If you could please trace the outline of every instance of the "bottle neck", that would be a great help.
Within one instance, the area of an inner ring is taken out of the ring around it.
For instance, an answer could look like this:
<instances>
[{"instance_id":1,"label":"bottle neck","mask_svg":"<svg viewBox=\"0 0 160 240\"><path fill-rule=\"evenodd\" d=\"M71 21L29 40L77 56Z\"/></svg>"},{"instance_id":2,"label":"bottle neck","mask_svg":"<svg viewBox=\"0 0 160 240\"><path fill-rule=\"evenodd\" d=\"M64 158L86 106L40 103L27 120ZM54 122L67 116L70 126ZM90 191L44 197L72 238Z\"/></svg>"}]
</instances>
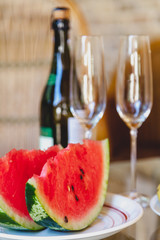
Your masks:
<instances>
[{"instance_id":1,"label":"bottle neck","mask_svg":"<svg viewBox=\"0 0 160 240\"><path fill-rule=\"evenodd\" d=\"M54 53L59 53L63 54L65 53L67 48L68 48L67 42L68 38L68 30L58 29L55 30L55 34L54 36L55 38L54 45L55 43L54 48Z\"/></svg>"},{"instance_id":2,"label":"bottle neck","mask_svg":"<svg viewBox=\"0 0 160 240\"><path fill-rule=\"evenodd\" d=\"M66 50L68 47L67 43L68 37L69 24L69 20L67 19L58 19L54 21L53 22L52 26L54 30L55 40L54 52L57 53L62 53L62 54L66 52Z\"/></svg>"}]
</instances>

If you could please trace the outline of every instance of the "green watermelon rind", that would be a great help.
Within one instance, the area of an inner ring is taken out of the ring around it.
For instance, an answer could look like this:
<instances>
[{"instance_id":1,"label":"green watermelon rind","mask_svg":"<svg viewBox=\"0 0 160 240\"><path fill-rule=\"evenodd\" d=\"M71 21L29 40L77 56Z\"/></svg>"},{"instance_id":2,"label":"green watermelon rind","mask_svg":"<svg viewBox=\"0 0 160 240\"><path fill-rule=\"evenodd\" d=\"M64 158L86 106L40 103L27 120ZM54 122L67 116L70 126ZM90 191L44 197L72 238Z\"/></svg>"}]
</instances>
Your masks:
<instances>
[{"instance_id":1,"label":"green watermelon rind","mask_svg":"<svg viewBox=\"0 0 160 240\"><path fill-rule=\"evenodd\" d=\"M36 224L31 218L31 220L27 218L24 216L21 217L20 215L16 213L16 209L14 212L14 209L7 204L6 203L2 196L0 196L0 207L1 205L0 212L0 226L14 229L19 230L41 230L45 228L41 225Z\"/></svg>"},{"instance_id":2,"label":"green watermelon rind","mask_svg":"<svg viewBox=\"0 0 160 240\"><path fill-rule=\"evenodd\" d=\"M29 213L31 217L32 218L33 218L36 223L45 227L51 226L50 227L51 229L65 231L67 230L63 228L54 221L49 216L45 211L37 197L35 192L36 190L34 182L34 180L32 177L26 184L26 190L25 188L26 196L26 202Z\"/></svg>"},{"instance_id":3,"label":"green watermelon rind","mask_svg":"<svg viewBox=\"0 0 160 240\"><path fill-rule=\"evenodd\" d=\"M12 219L0 208L0 226L3 227L11 228L17 230L28 230L26 229L20 225Z\"/></svg>"},{"instance_id":4,"label":"green watermelon rind","mask_svg":"<svg viewBox=\"0 0 160 240\"><path fill-rule=\"evenodd\" d=\"M68 231L82 230L82 229L87 227L88 226L96 219L100 212L103 206L106 196L108 183L109 173L109 143L108 139L106 139L102 141L101 142L103 146L104 172L103 186L101 190L99 201L96 205L96 209L95 207L93 212L93 209L85 220L83 218L83 225L80 221L80 225L76 221L75 227L72 222L70 226L68 223L62 223L61 225L61 219L51 213L50 210L45 203L38 192L34 178L34 177L30 179L29 180L26 185L26 201L28 210L30 215L35 222L45 227L48 227L55 230L63 231L70 230Z\"/></svg>"}]
</instances>

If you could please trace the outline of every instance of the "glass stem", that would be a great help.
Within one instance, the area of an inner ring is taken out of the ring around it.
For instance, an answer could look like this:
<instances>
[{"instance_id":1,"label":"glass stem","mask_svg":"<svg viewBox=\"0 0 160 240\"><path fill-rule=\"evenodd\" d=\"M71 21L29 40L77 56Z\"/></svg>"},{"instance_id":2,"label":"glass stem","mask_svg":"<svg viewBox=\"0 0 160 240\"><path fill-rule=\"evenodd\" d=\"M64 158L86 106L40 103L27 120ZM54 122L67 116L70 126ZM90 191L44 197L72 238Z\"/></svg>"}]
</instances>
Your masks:
<instances>
[{"instance_id":1,"label":"glass stem","mask_svg":"<svg viewBox=\"0 0 160 240\"><path fill-rule=\"evenodd\" d=\"M85 134L85 139L91 139L92 135L92 130L87 128L86 127Z\"/></svg>"},{"instance_id":2,"label":"glass stem","mask_svg":"<svg viewBox=\"0 0 160 240\"><path fill-rule=\"evenodd\" d=\"M131 153L130 157L131 161L131 192L136 192L136 169L137 153L137 130L136 128L132 128L131 130L130 128L131 145Z\"/></svg>"}]
</instances>

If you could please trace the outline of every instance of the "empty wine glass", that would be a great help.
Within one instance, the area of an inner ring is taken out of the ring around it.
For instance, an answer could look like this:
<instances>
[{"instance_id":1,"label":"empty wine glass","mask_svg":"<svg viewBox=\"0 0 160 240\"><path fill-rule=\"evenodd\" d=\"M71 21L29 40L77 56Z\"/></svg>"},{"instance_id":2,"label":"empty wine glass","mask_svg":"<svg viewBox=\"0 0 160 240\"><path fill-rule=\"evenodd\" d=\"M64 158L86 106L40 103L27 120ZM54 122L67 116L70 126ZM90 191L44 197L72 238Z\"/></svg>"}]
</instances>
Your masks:
<instances>
[{"instance_id":1,"label":"empty wine glass","mask_svg":"<svg viewBox=\"0 0 160 240\"><path fill-rule=\"evenodd\" d=\"M142 194L138 193L136 189L136 172L137 150L137 129L139 128L149 115L151 110L152 104L152 78L151 59L150 42L148 36L138 36L130 35L128 36L121 37L120 41L120 45L118 65L117 75L116 90L116 108L118 113L122 119L130 129L131 145L131 153L130 157L131 161L131 191L129 194L130 197L140 202L143 207L148 206L148 198Z\"/></svg>"},{"instance_id":2,"label":"empty wine glass","mask_svg":"<svg viewBox=\"0 0 160 240\"><path fill-rule=\"evenodd\" d=\"M106 86L104 76L104 55L102 37L98 36L78 36L74 41L74 47L72 59L71 77L70 92L70 106L73 116L77 118L85 130L85 138L91 138L92 134L92 130L98 122L103 116L106 105Z\"/></svg>"}]
</instances>

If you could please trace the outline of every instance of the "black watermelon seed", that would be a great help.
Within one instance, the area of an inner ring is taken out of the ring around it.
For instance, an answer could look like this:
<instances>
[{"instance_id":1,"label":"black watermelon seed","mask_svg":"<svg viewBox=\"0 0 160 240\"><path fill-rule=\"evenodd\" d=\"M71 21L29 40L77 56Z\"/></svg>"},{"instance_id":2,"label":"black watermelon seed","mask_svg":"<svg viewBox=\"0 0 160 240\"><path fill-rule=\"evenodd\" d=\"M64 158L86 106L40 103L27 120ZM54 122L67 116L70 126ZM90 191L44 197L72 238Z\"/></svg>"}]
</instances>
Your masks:
<instances>
[{"instance_id":1,"label":"black watermelon seed","mask_svg":"<svg viewBox=\"0 0 160 240\"><path fill-rule=\"evenodd\" d=\"M82 169L80 169L81 173L84 175L84 170Z\"/></svg>"},{"instance_id":2,"label":"black watermelon seed","mask_svg":"<svg viewBox=\"0 0 160 240\"><path fill-rule=\"evenodd\" d=\"M79 201L79 199L76 194L75 197L76 201Z\"/></svg>"},{"instance_id":3,"label":"black watermelon seed","mask_svg":"<svg viewBox=\"0 0 160 240\"><path fill-rule=\"evenodd\" d=\"M68 223L68 219L66 215L64 218L64 222L67 223Z\"/></svg>"},{"instance_id":4,"label":"black watermelon seed","mask_svg":"<svg viewBox=\"0 0 160 240\"><path fill-rule=\"evenodd\" d=\"M73 192L74 190L74 186L72 184L71 188Z\"/></svg>"},{"instance_id":5,"label":"black watermelon seed","mask_svg":"<svg viewBox=\"0 0 160 240\"><path fill-rule=\"evenodd\" d=\"M83 175L80 175L80 179L82 180L83 179Z\"/></svg>"}]
</instances>

